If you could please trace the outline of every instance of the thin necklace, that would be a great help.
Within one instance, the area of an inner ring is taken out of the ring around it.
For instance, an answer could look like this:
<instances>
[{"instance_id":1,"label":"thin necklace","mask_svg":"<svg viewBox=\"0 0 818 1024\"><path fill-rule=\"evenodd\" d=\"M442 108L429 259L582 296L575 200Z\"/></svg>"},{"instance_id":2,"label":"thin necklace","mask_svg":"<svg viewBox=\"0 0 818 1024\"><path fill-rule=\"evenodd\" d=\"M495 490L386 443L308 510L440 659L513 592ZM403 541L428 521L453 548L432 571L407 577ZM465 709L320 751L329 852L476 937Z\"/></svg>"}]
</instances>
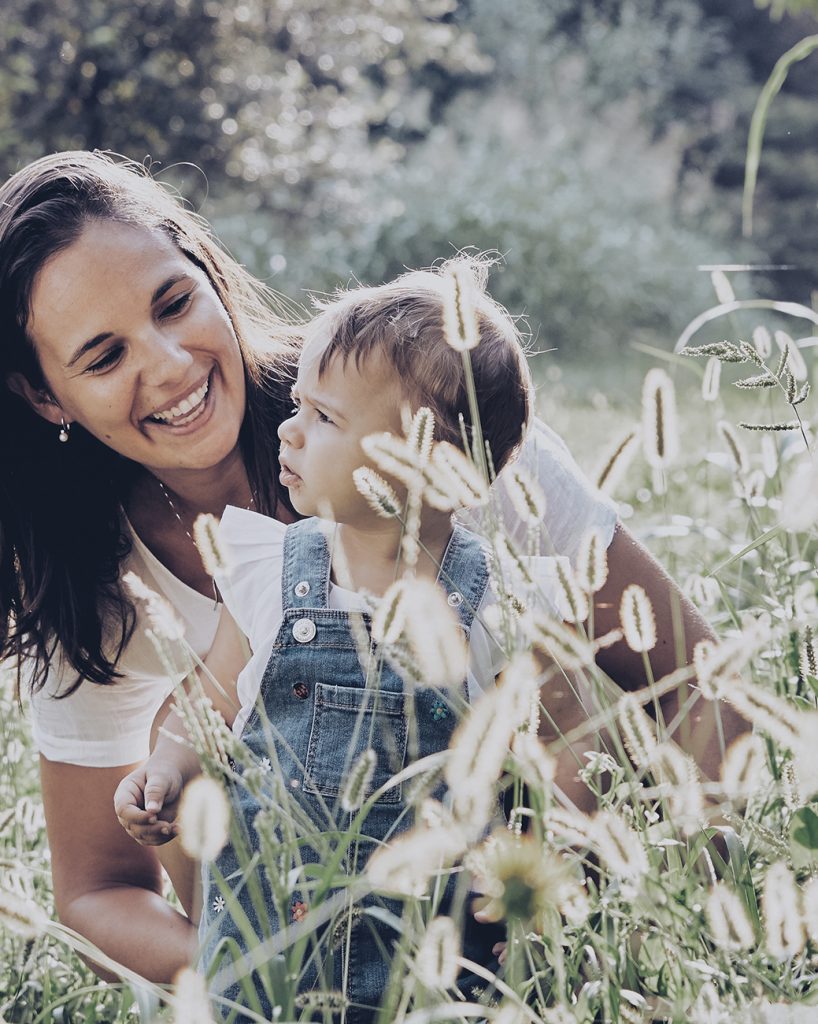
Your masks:
<instances>
[{"instance_id":1,"label":"thin necklace","mask_svg":"<svg viewBox=\"0 0 818 1024\"><path fill-rule=\"evenodd\" d=\"M191 542L195 544L195 540L185 524L179 512L163 482L157 476L156 479L159 487L175 517ZM251 489L250 499L249 503L244 507L248 510L253 510L256 506L255 495Z\"/></svg>"}]
</instances>

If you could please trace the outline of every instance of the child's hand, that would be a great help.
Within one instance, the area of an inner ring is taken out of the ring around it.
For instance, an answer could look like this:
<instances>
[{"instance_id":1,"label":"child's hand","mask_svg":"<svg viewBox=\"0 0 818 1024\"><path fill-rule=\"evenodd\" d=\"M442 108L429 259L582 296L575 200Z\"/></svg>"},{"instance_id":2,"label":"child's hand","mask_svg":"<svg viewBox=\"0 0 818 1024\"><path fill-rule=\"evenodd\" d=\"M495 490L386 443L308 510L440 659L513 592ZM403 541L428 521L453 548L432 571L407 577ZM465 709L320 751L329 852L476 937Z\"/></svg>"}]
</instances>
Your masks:
<instances>
[{"instance_id":1,"label":"child's hand","mask_svg":"<svg viewBox=\"0 0 818 1024\"><path fill-rule=\"evenodd\" d=\"M118 786L114 796L114 809L120 823L131 836L142 845L162 845L175 837L177 830L175 822L176 806L182 790L184 781L181 773L175 765L149 758L145 763L125 777Z\"/></svg>"}]
</instances>

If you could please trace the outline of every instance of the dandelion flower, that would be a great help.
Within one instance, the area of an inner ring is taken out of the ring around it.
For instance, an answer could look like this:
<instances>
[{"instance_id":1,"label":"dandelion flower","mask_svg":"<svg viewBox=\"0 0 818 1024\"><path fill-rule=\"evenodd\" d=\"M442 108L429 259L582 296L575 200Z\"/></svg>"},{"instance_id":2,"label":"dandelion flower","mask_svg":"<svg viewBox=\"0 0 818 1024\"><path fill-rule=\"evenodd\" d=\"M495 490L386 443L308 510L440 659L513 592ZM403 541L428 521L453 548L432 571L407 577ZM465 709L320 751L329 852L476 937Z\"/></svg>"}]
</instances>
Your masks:
<instances>
[{"instance_id":1,"label":"dandelion flower","mask_svg":"<svg viewBox=\"0 0 818 1024\"><path fill-rule=\"evenodd\" d=\"M635 652L648 652L655 647L657 640L656 625L652 605L645 590L637 584L630 584L623 592L620 605L620 619L625 640L629 648Z\"/></svg>"},{"instance_id":2,"label":"dandelion flower","mask_svg":"<svg viewBox=\"0 0 818 1024\"><path fill-rule=\"evenodd\" d=\"M678 428L676 414L675 392L672 381L665 371L654 367L645 377L642 394L643 448L646 460L651 467L658 470L665 469L676 457L678 450Z\"/></svg>"},{"instance_id":3,"label":"dandelion flower","mask_svg":"<svg viewBox=\"0 0 818 1024\"><path fill-rule=\"evenodd\" d=\"M735 892L725 882L718 882L709 892L705 907L705 911L713 942L719 947L729 952L753 948L755 944L755 935L741 900Z\"/></svg>"},{"instance_id":4,"label":"dandelion flower","mask_svg":"<svg viewBox=\"0 0 818 1024\"><path fill-rule=\"evenodd\" d=\"M377 755L373 749L367 748L359 757L351 767L341 795L340 802L343 810L349 812L355 812L361 807L370 789L377 761Z\"/></svg>"},{"instance_id":5,"label":"dandelion flower","mask_svg":"<svg viewBox=\"0 0 818 1024\"><path fill-rule=\"evenodd\" d=\"M353 481L357 489L376 513L384 518L392 518L402 515L402 506L395 491L381 475L367 467L359 467L353 471Z\"/></svg>"},{"instance_id":6,"label":"dandelion flower","mask_svg":"<svg viewBox=\"0 0 818 1024\"><path fill-rule=\"evenodd\" d=\"M446 916L440 916L433 919L427 927L416 956L415 969L419 980L428 988L448 989L454 986L459 972L460 941L459 932L453 920Z\"/></svg>"},{"instance_id":7,"label":"dandelion flower","mask_svg":"<svg viewBox=\"0 0 818 1024\"><path fill-rule=\"evenodd\" d=\"M793 875L788 866L781 861L770 866L765 877L763 892L763 904L766 947L771 956L782 961L793 957L803 949L806 939L805 929L800 907L800 894Z\"/></svg>"},{"instance_id":8,"label":"dandelion flower","mask_svg":"<svg viewBox=\"0 0 818 1024\"><path fill-rule=\"evenodd\" d=\"M206 776L198 776L185 787L180 805L178 819L180 842L184 851L192 858L205 862L214 860L222 850L228 838L230 815L229 805L222 786L214 780Z\"/></svg>"},{"instance_id":9,"label":"dandelion flower","mask_svg":"<svg viewBox=\"0 0 818 1024\"><path fill-rule=\"evenodd\" d=\"M214 576L218 573L224 573L228 568L228 562L218 538L219 521L216 516L209 514L200 514L193 522L193 539L199 552L203 564L208 575Z\"/></svg>"}]
</instances>

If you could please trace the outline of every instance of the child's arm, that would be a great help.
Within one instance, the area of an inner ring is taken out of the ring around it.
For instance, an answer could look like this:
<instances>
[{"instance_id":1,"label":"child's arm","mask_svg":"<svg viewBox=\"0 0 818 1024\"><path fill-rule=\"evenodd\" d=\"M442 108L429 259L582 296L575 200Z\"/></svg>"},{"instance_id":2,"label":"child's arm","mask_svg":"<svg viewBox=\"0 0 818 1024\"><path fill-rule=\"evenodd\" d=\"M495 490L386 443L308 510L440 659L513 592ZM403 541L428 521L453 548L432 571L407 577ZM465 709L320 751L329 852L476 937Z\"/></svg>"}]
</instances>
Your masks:
<instances>
[{"instance_id":1,"label":"child's arm","mask_svg":"<svg viewBox=\"0 0 818 1024\"><path fill-rule=\"evenodd\" d=\"M158 730L154 729L155 743L151 755L142 765L123 779L114 796L115 810L120 823L133 838L144 845L162 845L176 835L175 819L178 800L186 783L201 771L198 757L187 741L185 723L175 710L170 710ZM204 691L228 725L232 725L239 707L236 684L238 676L246 661L246 642L229 612L224 607L210 651L204 661L205 670L198 674ZM167 701L159 713L167 711Z\"/></svg>"}]
</instances>

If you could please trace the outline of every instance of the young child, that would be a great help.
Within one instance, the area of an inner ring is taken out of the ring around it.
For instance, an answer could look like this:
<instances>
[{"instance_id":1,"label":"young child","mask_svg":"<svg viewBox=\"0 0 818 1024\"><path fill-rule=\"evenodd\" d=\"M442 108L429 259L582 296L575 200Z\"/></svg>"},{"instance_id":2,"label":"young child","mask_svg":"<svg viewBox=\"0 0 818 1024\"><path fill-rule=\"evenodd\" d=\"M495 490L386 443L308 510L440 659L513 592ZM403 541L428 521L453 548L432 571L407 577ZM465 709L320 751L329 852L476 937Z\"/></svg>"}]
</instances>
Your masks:
<instances>
[{"instance_id":1,"label":"young child","mask_svg":"<svg viewBox=\"0 0 818 1024\"><path fill-rule=\"evenodd\" d=\"M351 764L370 746L377 756L369 793L405 767L409 749L419 758L448 747L464 700L475 701L503 666L502 652L479 620L493 598L483 543L443 512L423 506L415 575L438 581L469 640L469 665L465 689L449 693L421 685L412 694L417 739L407 744L409 700L403 679L388 661L382 661L375 689L362 664L353 625L366 605L362 592L380 597L400 574L401 522L378 515L353 484L353 470L368 463L360 440L384 430L401 435L404 412L428 406L435 416L435 438L462 447L462 424L472 430L462 354L448 345L444 327L444 289L451 285L446 266L436 271L407 273L386 286L351 290L325 306L309 328L293 392L294 414L281 425L281 478L299 515L311 517L288 527L244 509L227 508L218 532L232 569L219 583L228 612L208 661L228 696L204 681L208 694L263 768L275 766L312 819L328 831L348 828L351 815L340 808L339 797ZM478 343L470 353L482 432L497 472L515 456L530 421L532 384L521 340L511 317L484 292L484 269L477 264L462 265L474 278ZM328 947L313 957L299 985L345 991L348 1022L370 1020L384 991L389 967L387 955L398 935L374 916L358 915L339 952ZM161 734L151 758L120 785L115 802L120 821L140 843L166 842L176 829L157 817L201 768L190 748ZM290 921L280 922L269 898L270 921L258 921L234 846L228 845L215 863L215 872L233 885L239 913L225 907L211 871L206 871L202 925L206 965L229 937L246 950L246 922L262 938L302 915L307 904L295 886ZM411 825L403 786L386 789L361 826L370 843L361 843L351 868L359 871L375 845ZM235 785L232 792L250 844L260 842L253 823L265 802L253 787ZM486 964L500 932L469 922L465 954ZM554 559L533 559L534 575L546 595L554 593ZM247 637L253 656L244 668L238 629ZM185 732L173 712L162 732ZM256 986L265 1014L272 1010L262 985ZM306 862L320 855L305 844L300 857ZM236 982L223 993L238 1000L242 987ZM379 901L400 915L400 905Z\"/></svg>"}]
</instances>

